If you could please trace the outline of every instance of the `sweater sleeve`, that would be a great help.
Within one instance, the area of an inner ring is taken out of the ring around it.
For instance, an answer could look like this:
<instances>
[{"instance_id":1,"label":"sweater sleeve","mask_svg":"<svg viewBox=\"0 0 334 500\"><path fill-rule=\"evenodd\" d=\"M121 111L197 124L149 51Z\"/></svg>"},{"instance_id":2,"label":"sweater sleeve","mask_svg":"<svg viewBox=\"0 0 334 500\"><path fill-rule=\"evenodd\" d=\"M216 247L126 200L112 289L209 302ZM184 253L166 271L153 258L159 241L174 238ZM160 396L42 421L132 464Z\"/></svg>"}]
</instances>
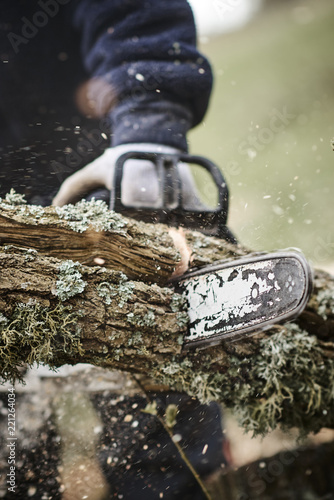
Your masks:
<instances>
[{"instance_id":1,"label":"sweater sleeve","mask_svg":"<svg viewBox=\"0 0 334 500\"><path fill-rule=\"evenodd\" d=\"M112 145L135 142L148 142L169 145L183 150L187 150L186 135L187 131L201 122L207 109L212 86L212 73L208 61L197 51L195 26L191 8L186 0L77 0L74 12L74 24L81 34L83 58L87 70L93 80L101 82L109 89L107 102L112 104L109 110L112 126ZM101 85L95 87L101 89Z\"/></svg>"}]
</instances>

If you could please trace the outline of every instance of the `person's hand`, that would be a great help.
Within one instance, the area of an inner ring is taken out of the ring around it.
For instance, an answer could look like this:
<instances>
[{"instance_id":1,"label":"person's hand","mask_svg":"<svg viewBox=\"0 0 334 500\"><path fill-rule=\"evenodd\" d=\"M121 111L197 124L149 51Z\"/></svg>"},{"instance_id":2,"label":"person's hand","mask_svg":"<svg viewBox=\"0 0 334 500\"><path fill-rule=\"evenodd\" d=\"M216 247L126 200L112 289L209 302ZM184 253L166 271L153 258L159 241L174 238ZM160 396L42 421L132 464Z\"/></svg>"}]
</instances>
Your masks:
<instances>
[{"instance_id":1,"label":"person's hand","mask_svg":"<svg viewBox=\"0 0 334 500\"><path fill-rule=\"evenodd\" d=\"M141 143L139 144L126 144L107 149L101 156L65 180L53 201L53 205L60 206L78 201L83 197L102 187L111 190L113 186L114 170L117 159L123 154L131 151L170 154L180 153L174 148L162 145ZM132 160L127 161L124 166L122 182L122 203L127 206L138 207L148 207L157 208L161 202L159 198L159 182L154 164L147 160ZM202 205L197 194L197 190L188 165L180 162L178 169L181 181L183 206L189 209L194 208L199 209Z\"/></svg>"},{"instance_id":2,"label":"person's hand","mask_svg":"<svg viewBox=\"0 0 334 500\"><path fill-rule=\"evenodd\" d=\"M130 151L143 152L153 152L165 154L174 154L180 152L174 148L152 144L127 144L108 149L98 158L65 180L53 201L53 205L60 206L77 201L86 195L101 187L111 190L113 186L114 170L117 159L123 154ZM159 196L159 182L154 164L147 160L128 160L124 166L122 182L122 201L124 205L135 207L150 207L155 208L160 203ZM183 205L189 209L194 208L198 210L201 204L197 195L197 190L188 165L181 162L178 167L182 188ZM181 259L176 268L173 276L180 276L188 269L190 258L190 251L187 245L182 229L170 228L169 233L181 255Z\"/></svg>"}]
</instances>

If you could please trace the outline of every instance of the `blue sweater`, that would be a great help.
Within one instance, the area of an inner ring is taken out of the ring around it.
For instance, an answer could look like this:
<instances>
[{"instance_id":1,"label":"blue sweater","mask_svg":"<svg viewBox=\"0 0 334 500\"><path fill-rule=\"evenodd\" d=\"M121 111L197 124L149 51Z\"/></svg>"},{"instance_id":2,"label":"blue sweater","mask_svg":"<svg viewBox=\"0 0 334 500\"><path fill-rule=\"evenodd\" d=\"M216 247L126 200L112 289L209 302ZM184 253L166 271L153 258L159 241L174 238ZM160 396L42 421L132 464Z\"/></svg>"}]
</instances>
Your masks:
<instances>
[{"instance_id":1,"label":"blue sweater","mask_svg":"<svg viewBox=\"0 0 334 500\"><path fill-rule=\"evenodd\" d=\"M207 108L212 84L212 74L208 61L197 51L195 30L192 12L187 0L15 0L3 0L1 6L0 41L0 146L1 163L0 176L1 194L13 186L29 195L40 193L42 185L47 192L49 186L55 190L65 177L97 156L107 144L105 137L111 135L112 145L135 142L147 142L160 143L187 150L186 132L202 120ZM22 181L22 170L26 180Z\"/></svg>"}]
</instances>

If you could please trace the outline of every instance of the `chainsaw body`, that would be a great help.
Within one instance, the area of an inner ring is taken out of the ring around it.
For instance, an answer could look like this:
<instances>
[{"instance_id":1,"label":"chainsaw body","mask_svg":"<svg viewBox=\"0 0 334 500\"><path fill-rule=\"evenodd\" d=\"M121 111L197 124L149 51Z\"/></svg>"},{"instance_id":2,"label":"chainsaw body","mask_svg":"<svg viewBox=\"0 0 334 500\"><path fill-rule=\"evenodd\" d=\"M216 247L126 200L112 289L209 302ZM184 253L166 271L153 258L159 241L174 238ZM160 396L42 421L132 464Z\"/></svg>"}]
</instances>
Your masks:
<instances>
[{"instance_id":1,"label":"chainsaw body","mask_svg":"<svg viewBox=\"0 0 334 500\"><path fill-rule=\"evenodd\" d=\"M235 340L280 322L292 320L302 312L308 300L312 285L312 273L304 256L295 250L268 254L254 254L244 258L222 262L193 271L172 282L173 286L186 298L188 306L189 329L184 341L185 350L194 346L206 347L227 340ZM234 236L227 227L228 205L229 194L226 182L220 170L215 164L203 157L184 154L171 154L131 151L120 156L116 162L110 198L110 209L128 216L148 222L160 222L172 226L189 228L236 243ZM124 204L122 194L122 181L125 163L129 160L142 160L151 162L154 166L159 187L159 194L155 206L132 206ZM218 202L216 208L196 207L189 210L182 198L182 186L178 168L179 163L201 166L208 173L218 194Z\"/></svg>"}]
</instances>

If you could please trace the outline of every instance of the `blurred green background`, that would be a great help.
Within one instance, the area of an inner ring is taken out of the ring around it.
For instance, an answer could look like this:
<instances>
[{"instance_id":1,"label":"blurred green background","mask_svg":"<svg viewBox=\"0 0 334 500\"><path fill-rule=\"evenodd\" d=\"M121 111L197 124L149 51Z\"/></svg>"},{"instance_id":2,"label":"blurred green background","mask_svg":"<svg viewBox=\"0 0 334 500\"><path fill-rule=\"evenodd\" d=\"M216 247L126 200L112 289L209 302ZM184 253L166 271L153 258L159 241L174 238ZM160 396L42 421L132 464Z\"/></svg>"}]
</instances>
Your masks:
<instances>
[{"instance_id":1,"label":"blurred green background","mask_svg":"<svg viewBox=\"0 0 334 500\"><path fill-rule=\"evenodd\" d=\"M190 133L190 152L207 156L220 166L227 180L230 191L230 207L229 224L241 243L255 250L272 250L293 247L300 248L316 266L329 267L334 265L334 217L333 176L334 154L331 144L334 133L334 0L301 1L289 0L267 0L263 8L245 28L203 42L200 49L209 59L214 69L215 83L209 111L203 123ZM208 188L203 194L209 199L210 193Z\"/></svg>"}]
</instances>

